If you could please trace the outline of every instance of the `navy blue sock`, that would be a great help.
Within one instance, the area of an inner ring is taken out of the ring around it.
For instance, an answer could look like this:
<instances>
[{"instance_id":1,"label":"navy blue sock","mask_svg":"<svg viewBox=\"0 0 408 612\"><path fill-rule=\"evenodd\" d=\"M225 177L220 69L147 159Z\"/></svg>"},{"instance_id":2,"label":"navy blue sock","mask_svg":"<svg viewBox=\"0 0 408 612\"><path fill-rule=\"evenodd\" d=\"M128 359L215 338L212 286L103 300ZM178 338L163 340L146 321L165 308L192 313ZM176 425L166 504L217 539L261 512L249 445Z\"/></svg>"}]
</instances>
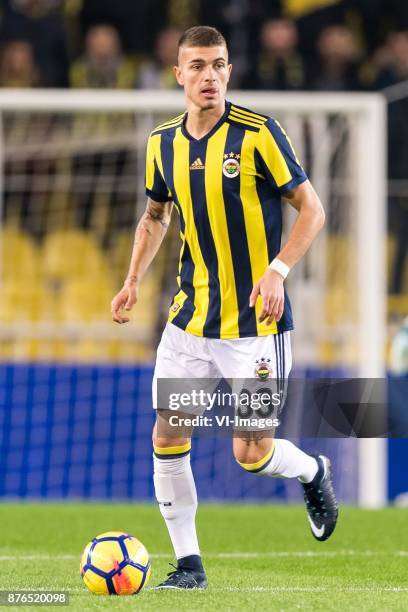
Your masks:
<instances>
[{"instance_id":1,"label":"navy blue sock","mask_svg":"<svg viewBox=\"0 0 408 612\"><path fill-rule=\"evenodd\" d=\"M177 568L190 571L200 572L204 572L204 570L201 558L199 555L191 555L178 559Z\"/></svg>"}]
</instances>

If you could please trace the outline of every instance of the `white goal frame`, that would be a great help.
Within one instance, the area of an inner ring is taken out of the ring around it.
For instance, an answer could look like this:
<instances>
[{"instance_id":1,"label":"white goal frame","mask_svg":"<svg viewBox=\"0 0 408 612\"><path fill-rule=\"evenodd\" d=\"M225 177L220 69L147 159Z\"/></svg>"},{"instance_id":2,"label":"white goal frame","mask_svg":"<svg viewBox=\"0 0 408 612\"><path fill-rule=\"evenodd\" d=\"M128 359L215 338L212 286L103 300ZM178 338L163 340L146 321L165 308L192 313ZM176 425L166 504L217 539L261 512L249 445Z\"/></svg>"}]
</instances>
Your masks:
<instances>
[{"instance_id":1,"label":"white goal frame","mask_svg":"<svg viewBox=\"0 0 408 612\"><path fill-rule=\"evenodd\" d=\"M301 116L323 113L347 113L358 116L356 141L361 168L356 197L358 205L357 228L359 255L356 262L359 287L359 322L358 331L359 337L358 376L365 378L380 378L384 375L386 277L385 272L386 198L386 101L380 94L350 93L289 93L232 91L228 95L235 103L269 114L279 114L296 113ZM183 92L158 91L32 90L19 91L4 88L0 93L0 213L2 208L3 188L3 167L4 155L2 133L4 111L62 112L89 111L122 111L138 113L168 112L169 116L181 112L185 106ZM382 507L386 502L387 442L382 439L360 439L359 444L359 504L366 507Z\"/></svg>"}]
</instances>

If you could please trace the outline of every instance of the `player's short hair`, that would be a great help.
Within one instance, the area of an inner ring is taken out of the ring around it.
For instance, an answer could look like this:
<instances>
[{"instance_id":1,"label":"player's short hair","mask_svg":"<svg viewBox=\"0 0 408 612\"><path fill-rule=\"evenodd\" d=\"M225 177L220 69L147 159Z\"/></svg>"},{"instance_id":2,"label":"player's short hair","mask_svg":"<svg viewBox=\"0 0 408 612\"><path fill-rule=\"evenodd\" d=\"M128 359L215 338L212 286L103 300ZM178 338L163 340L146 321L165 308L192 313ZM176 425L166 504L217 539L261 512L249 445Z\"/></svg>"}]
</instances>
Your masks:
<instances>
[{"instance_id":1,"label":"player's short hair","mask_svg":"<svg viewBox=\"0 0 408 612\"><path fill-rule=\"evenodd\" d=\"M186 30L182 35L179 41L178 47L201 47L223 46L228 47L224 36L216 28L209 26L195 26Z\"/></svg>"}]
</instances>

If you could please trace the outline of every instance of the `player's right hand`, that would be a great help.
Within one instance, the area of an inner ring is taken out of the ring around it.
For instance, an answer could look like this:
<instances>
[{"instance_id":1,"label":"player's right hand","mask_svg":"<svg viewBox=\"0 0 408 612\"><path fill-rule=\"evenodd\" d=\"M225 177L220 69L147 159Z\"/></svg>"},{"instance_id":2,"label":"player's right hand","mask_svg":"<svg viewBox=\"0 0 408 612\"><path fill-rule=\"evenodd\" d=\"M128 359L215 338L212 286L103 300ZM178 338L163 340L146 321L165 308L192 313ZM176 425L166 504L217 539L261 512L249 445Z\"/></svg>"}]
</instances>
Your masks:
<instances>
[{"instance_id":1,"label":"player's right hand","mask_svg":"<svg viewBox=\"0 0 408 612\"><path fill-rule=\"evenodd\" d=\"M128 317L124 317L119 313L123 309L130 311L132 307L136 304L137 300L137 286L135 282L125 281L123 288L119 292L113 299L111 303L111 312L113 321L114 321L120 324L128 322L130 320Z\"/></svg>"}]
</instances>

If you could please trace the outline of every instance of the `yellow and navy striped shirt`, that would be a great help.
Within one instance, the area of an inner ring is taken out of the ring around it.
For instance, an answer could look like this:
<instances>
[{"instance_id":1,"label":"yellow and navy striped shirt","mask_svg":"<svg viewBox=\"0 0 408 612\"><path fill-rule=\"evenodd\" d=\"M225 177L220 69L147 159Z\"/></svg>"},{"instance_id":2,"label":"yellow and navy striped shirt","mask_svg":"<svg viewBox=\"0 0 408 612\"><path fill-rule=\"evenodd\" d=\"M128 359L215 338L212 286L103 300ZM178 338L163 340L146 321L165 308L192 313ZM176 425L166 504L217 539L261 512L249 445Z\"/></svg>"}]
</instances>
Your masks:
<instances>
[{"instance_id":1,"label":"yellow and navy striped shirt","mask_svg":"<svg viewBox=\"0 0 408 612\"><path fill-rule=\"evenodd\" d=\"M258 298L256 308L249 308L249 297L254 285L264 273L269 263L280 252L282 225L281 196L307 179L287 136L277 121L269 117L226 102L225 113L208 134L197 140L188 133L185 127L186 114L182 114L153 130L148 140L146 166L146 195L158 202L173 201L179 212L182 242L179 265L178 290L169 309L169 321L192 335L226 339L242 337L262 336L292 329L293 325L290 302L286 295L284 314L280 321L269 326L257 321L262 302Z\"/></svg>"}]
</instances>

